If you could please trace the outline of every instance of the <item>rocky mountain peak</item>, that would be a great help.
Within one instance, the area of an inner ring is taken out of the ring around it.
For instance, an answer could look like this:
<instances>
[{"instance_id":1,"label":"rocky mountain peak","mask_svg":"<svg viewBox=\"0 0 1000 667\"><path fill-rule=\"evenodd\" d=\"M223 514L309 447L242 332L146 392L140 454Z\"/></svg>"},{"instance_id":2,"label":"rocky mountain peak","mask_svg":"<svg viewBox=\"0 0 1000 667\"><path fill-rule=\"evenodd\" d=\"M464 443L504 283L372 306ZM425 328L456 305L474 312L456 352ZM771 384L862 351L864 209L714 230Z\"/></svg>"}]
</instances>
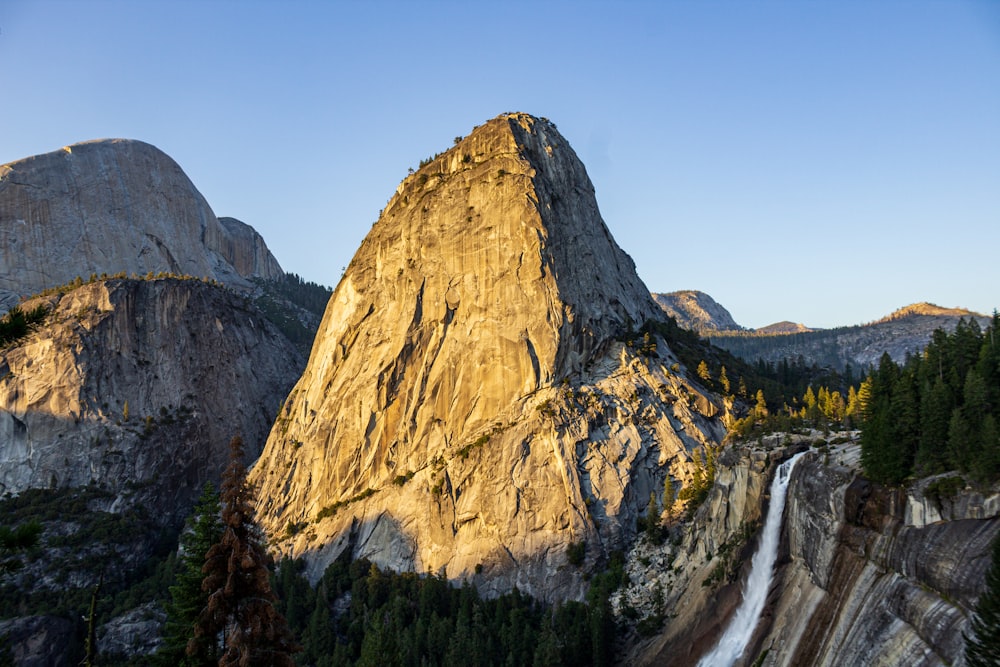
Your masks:
<instances>
[{"instance_id":1,"label":"rocky mountain peak","mask_svg":"<svg viewBox=\"0 0 1000 667\"><path fill-rule=\"evenodd\" d=\"M960 308L945 308L929 302L919 302L902 307L876 322L881 323L890 322L911 316L919 316L942 317L956 318L961 317L981 318L986 317L979 313Z\"/></svg>"},{"instance_id":2,"label":"rocky mountain peak","mask_svg":"<svg viewBox=\"0 0 1000 667\"><path fill-rule=\"evenodd\" d=\"M645 344L646 356L624 342L641 323L663 316L601 219L587 171L553 124L526 114L505 114L487 122L403 181L355 255L331 299L305 372L286 402L252 475L261 487L260 520L283 552L308 557L314 574L346 548L390 567L473 577L484 587L534 589L546 597L572 597L582 591L582 573L565 569L565 551L571 542L588 541L593 559L634 534L634 520L675 462L674 476L690 478L691 450L719 438L718 407L669 367L677 363L665 342L654 336ZM548 580L555 575L565 580L563 588Z\"/></svg>"},{"instance_id":3,"label":"rocky mountain peak","mask_svg":"<svg viewBox=\"0 0 1000 667\"><path fill-rule=\"evenodd\" d=\"M737 324L727 309L720 305L709 295L703 292L695 290L684 290L667 293L656 293L652 295L659 306L682 327L700 332L741 330L744 328Z\"/></svg>"},{"instance_id":4,"label":"rocky mountain peak","mask_svg":"<svg viewBox=\"0 0 1000 667\"><path fill-rule=\"evenodd\" d=\"M81 143L0 166L0 311L15 303L18 298L92 274L172 273L211 278L230 285L248 287L249 277L278 278L284 273L257 233L239 221L220 222L198 190L175 161L151 144L127 139L105 139Z\"/></svg>"},{"instance_id":5,"label":"rocky mountain peak","mask_svg":"<svg viewBox=\"0 0 1000 667\"><path fill-rule=\"evenodd\" d=\"M786 320L784 320L760 328L755 330L756 333L761 334L773 335L782 334L792 334L809 332L815 330L802 323L798 323Z\"/></svg>"}]
</instances>

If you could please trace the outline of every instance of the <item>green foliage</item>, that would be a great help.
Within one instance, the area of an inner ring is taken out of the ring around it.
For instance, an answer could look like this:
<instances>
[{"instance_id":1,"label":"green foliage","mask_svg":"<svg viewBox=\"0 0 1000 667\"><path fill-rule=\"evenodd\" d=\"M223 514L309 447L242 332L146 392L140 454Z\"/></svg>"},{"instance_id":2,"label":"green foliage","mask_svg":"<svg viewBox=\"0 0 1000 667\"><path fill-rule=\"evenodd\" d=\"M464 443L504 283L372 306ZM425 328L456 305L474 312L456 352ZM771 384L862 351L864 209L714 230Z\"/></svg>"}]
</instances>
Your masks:
<instances>
[{"instance_id":1,"label":"green foliage","mask_svg":"<svg viewBox=\"0 0 1000 667\"><path fill-rule=\"evenodd\" d=\"M23 338L40 325L48 314L50 310L44 305L40 305L26 312L17 306L12 307L0 320L0 347L4 347Z\"/></svg>"},{"instance_id":2,"label":"green foliage","mask_svg":"<svg viewBox=\"0 0 1000 667\"><path fill-rule=\"evenodd\" d=\"M7 526L0 526L0 576L19 570L23 565L20 554L34 547L37 543L43 527L36 521L32 520L22 524L13 529Z\"/></svg>"},{"instance_id":3,"label":"green foliage","mask_svg":"<svg viewBox=\"0 0 1000 667\"><path fill-rule=\"evenodd\" d=\"M985 589L978 600L971 625L972 635L965 636L966 642L965 656L968 667L995 667L1000 664L1000 535L993 541L991 567L987 573Z\"/></svg>"},{"instance_id":4,"label":"green foliage","mask_svg":"<svg viewBox=\"0 0 1000 667\"><path fill-rule=\"evenodd\" d=\"M965 488L965 480L958 476L948 476L936 480L928 485L925 490L925 495L940 506L941 501L952 498L960 491Z\"/></svg>"},{"instance_id":5,"label":"green foliage","mask_svg":"<svg viewBox=\"0 0 1000 667\"><path fill-rule=\"evenodd\" d=\"M584 562L586 554L586 541L581 541L577 542L571 542L567 548L567 560L569 564L575 567L580 567Z\"/></svg>"},{"instance_id":6,"label":"green foliage","mask_svg":"<svg viewBox=\"0 0 1000 667\"><path fill-rule=\"evenodd\" d=\"M482 435L473 442L461 448L456 452L457 456L463 460L467 459L472 450L483 446L489 442L491 436L487 433Z\"/></svg>"},{"instance_id":7,"label":"green foliage","mask_svg":"<svg viewBox=\"0 0 1000 667\"><path fill-rule=\"evenodd\" d=\"M169 588L170 599L165 606L167 615L162 643L155 656L156 665L190 667L215 665L219 659L213 642L201 641L195 642L191 655L186 654L187 645L194 639L194 628L200 613L207 605L208 595L202 588L203 575L202 570L208 550L221 538L222 528L218 496L212 484L206 484L192 515L189 519L180 540L180 564L174 584Z\"/></svg>"},{"instance_id":8,"label":"green foliage","mask_svg":"<svg viewBox=\"0 0 1000 667\"><path fill-rule=\"evenodd\" d=\"M265 316L306 356L310 353L318 324L323 315L332 293L331 288L312 282L305 281L296 274L290 273L277 280L254 280L260 290L254 302ZM296 312L296 308L306 311L313 316L311 321L306 321Z\"/></svg>"},{"instance_id":9,"label":"green foliage","mask_svg":"<svg viewBox=\"0 0 1000 667\"><path fill-rule=\"evenodd\" d=\"M354 503L365 499L377 493L377 490L369 488L354 496L345 500L336 502L330 505L324 507L317 513L316 522L320 521L325 518L334 516L340 509Z\"/></svg>"},{"instance_id":10,"label":"green foliage","mask_svg":"<svg viewBox=\"0 0 1000 667\"><path fill-rule=\"evenodd\" d=\"M616 630L607 597L623 580L623 557L616 553L608 570L594 577L585 603L567 602L549 607L516 590L494 599L483 599L468 583L456 589L440 576L385 572L364 559L352 561L346 552L329 567L315 589L301 579L302 562L282 561L274 585L291 628L301 639L304 649L297 662L304 665L440 665L558 665L613 665L613 649ZM334 614L335 606L343 612Z\"/></svg>"},{"instance_id":11,"label":"green foliage","mask_svg":"<svg viewBox=\"0 0 1000 667\"><path fill-rule=\"evenodd\" d=\"M36 545L18 552L17 557L26 569L45 568L54 584L36 585L30 580L26 587L15 579L0 577L0 618L27 615L52 615L68 617L78 622L89 606L93 585L103 575L104 582L97 609L97 620L99 624L126 610L156 599L162 599L173 576L170 555L176 547L177 528L157 524L143 507L132 507L116 514L102 510L114 498L109 492L96 486L68 489L32 489L0 501L0 514L9 525L18 527L35 522L41 526Z\"/></svg>"},{"instance_id":12,"label":"green foliage","mask_svg":"<svg viewBox=\"0 0 1000 667\"><path fill-rule=\"evenodd\" d=\"M995 340L1000 324L1000 317L995 312L991 324L983 332L975 320L960 320L953 333L937 330L922 354L908 357L902 367L884 355L878 367L863 383L857 397L862 408L862 464L867 475L876 481L887 484L899 484L912 476L922 476L953 470L969 475L976 482L987 484L1000 479L1000 435L996 424L1000 414L1000 341Z\"/></svg>"},{"instance_id":13,"label":"green foliage","mask_svg":"<svg viewBox=\"0 0 1000 667\"><path fill-rule=\"evenodd\" d=\"M393 480L393 484L397 486L404 486L414 475L414 471L407 471L406 473L399 475L395 476Z\"/></svg>"},{"instance_id":14,"label":"green foliage","mask_svg":"<svg viewBox=\"0 0 1000 667\"><path fill-rule=\"evenodd\" d=\"M695 457L696 468L691 483L683 487L678 494L678 499L687 503L687 512L690 518L693 513L706 499L714 483L716 469L715 464L716 450L711 447L704 447Z\"/></svg>"},{"instance_id":15,"label":"green foliage","mask_svg":"<svg viewBox=\"0 0 1000 667\"><path fill-rule=\"evenodd\" d=\"M689 372L697 374L701 383L710 390L727 395L736 387L735 396L745 400L758 395L766 397L751 417L759 420L765 410L776 419L772 422L762 421L760 429L775 428L779 426L777 418L800 410L799 399L810 385L828 387L831 395L844 396L857 383L850 365L842 372L830 367L808 364L802 359L784 359L777 363L760 360L752 364L713 344L714 340L703 339L695 332L681 328L674 318L647 321L638 330L630 329L620 333L617 338L646 356L657 358L656 336L662 337ZM680 366L672 363L671 372L679 372ZM752 420L744 425L748 430L755 424Z\"/></svg>"}]
</instances>

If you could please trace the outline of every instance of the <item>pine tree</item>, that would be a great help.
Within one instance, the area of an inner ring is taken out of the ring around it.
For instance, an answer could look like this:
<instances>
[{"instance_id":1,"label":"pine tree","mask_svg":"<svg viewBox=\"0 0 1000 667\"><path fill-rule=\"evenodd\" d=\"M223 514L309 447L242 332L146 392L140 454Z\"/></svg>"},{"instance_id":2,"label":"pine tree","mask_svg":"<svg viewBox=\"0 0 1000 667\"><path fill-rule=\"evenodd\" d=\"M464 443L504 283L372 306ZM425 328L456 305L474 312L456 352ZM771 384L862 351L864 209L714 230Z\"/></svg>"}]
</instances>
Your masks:
<instances>
[{"instance_id":1,"label":"pine tree","mask_svg":"<svg viewBox=\"0 0 1000 667\"><path fill-rule=\"evenodd\" d=\"M986 588L979 598L971 625L973 637L965 636L966 642L965 656L968 667L997 667L1000 663L1000 535L993 541L991 566L986 577Z\"/></svg>"},{"instance_id":2,"label":"pine tree","mask_svg":"<svg viewBox=\"0 0 1000 667\"><path fill-rule=\"evenodd\" d=\"M176 577L176 583L170 587L171 601L166 605L167 617L164 633L164 640L155 657L157 665L191 667L216 665L218 660L215 642L203 637L194 642L194 649L190 655L186 655L186 648L193 639L195 625L201 612L207 606L208 596L202 589L203 574L202 570L207 552L221 538L222 528L218 495L210 482L206 484L181 539L181 568Z\"/></svg>"},{"instance_id":3,"label":"pine tree","mask_svg":"<svg viewBox=\"0 0 1000 667\"><path fill-rule=\"evenodd\" d=\"M646 512L645 525L646 532L652 534L656 532L660 525L660 513L655 492L651 492Z\"/></svg>"},{"instance_id":4,"label":"pine tree","mask_svg":"<svg viewBox=\"0 0 1000 667\"><path fill-rule=\"evenodd\" d=\"M709 369L707 364L703 359L697 367L697 374L707 386L711 381L711 377Z\"/></svg>"},{"instance_id":5,"label":"pine tree","mask_svg":"<svg viewBox=\"0 0 1000 667\"><path fill-rule=\"evenodd\" d=\"M276 598L269 584L268 558L259 528L252 518L254 499L252 487L248 483L241 437L236 436L230 442L230 461L222 479L221 498L223 531L220 540L209 549L203 569L204 579L201 587L208 595L208 604L199 616L194 637L188 645L189 654L197 651L199 641L221 639L220 667L247 667L251 665L293 666L292 653L301 650L289 631L285 620L274 606Z\"/></svg>"},{"instance_id":6,"label":"pine tree","mask_svg":"<svg viewBox=\"0 0 1000 667\"><path fill-rule=\"evenodd\" d=\"M755 398L755 406L753 410L753 414L756 419L763 419L769 414L763 390L759 389L756 393Z\"/></svg>"},{"instance_id":7,"label":"pine tree","mask_svg":"<svg viewBox=\"0 0 1000 667\"><path fill-rule=\"evenodd\" d=\"M954 408L952 396L947 383L939 376L935 374L932 381L929 377L921 394L921 428L917 459L918 467L923 474L932 474L942 472L946 469L949 425L952 412Z\"/></svg>"},{"instance_id":8,"label":"pine tree","mask_svg":"<svg viewBox=\"0 0 1000 667\"><path fill-rule=\"evenodd\" d=\"M674 502L674 494L675 496L674 485L668 471L664 484L663 499L663 505L664 509L667 513L668 517L670 517L672 513L672 509Z\"/></svg>"}]
</instances>

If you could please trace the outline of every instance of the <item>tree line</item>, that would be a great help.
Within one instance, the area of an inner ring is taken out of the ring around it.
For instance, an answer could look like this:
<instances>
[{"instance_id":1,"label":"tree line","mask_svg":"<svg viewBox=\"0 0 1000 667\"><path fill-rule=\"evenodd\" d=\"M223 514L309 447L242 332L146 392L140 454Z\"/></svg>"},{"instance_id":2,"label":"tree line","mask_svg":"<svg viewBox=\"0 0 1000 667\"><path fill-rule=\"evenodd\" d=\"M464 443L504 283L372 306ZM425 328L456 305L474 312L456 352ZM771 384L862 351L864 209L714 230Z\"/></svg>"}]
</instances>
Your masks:
<instances>
[{"instance_id":1,"label":"tree line","mask_svg":"<svg viewBox=\"0 0 1000 667\"><path fill-rule=\"evenodd\" d=\"M921 477L953 470L967 475L979 483L988 484L1000 479L1000 434L997 423L1000 394L1000 317L995 311L991 322L983 331L976 320L961 320L953 332L937 329L922 354L909 356L901 366L884 354L877 368L862 384L859 392L863 416L861 427L862 462L866 475L876 481L887 484L899 484L911 477Z\"/></svg>"}]
</instances>

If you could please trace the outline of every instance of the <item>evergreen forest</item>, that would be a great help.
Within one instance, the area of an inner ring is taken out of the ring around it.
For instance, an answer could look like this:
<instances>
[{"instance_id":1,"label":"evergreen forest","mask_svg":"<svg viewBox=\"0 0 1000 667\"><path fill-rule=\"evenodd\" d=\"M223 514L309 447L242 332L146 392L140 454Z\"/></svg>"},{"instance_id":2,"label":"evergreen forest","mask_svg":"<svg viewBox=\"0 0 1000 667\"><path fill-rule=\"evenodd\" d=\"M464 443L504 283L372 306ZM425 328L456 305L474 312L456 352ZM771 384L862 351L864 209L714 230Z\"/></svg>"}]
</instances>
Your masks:
<instances>
[{"instance_id":1,"label":"evergreen forest","mask_svg":"<svg viewBox=\"0 0 1000 667\"><path fill-rule=\"evenodd\" d=\"M994 313L992 321L983 331L975 320L962 320L951 333L938 329L922 354L909 356L901 366L884 354L879 365L861 385L859 396L863 418L861 425L862 464L867 476L878 482L894 485L913 477L917 478L956 470L980 484L990 484L1000 479L1000 434L997 423L1000 407L1000 339L1000 315Z\"/></svg>"}]
</instances>

